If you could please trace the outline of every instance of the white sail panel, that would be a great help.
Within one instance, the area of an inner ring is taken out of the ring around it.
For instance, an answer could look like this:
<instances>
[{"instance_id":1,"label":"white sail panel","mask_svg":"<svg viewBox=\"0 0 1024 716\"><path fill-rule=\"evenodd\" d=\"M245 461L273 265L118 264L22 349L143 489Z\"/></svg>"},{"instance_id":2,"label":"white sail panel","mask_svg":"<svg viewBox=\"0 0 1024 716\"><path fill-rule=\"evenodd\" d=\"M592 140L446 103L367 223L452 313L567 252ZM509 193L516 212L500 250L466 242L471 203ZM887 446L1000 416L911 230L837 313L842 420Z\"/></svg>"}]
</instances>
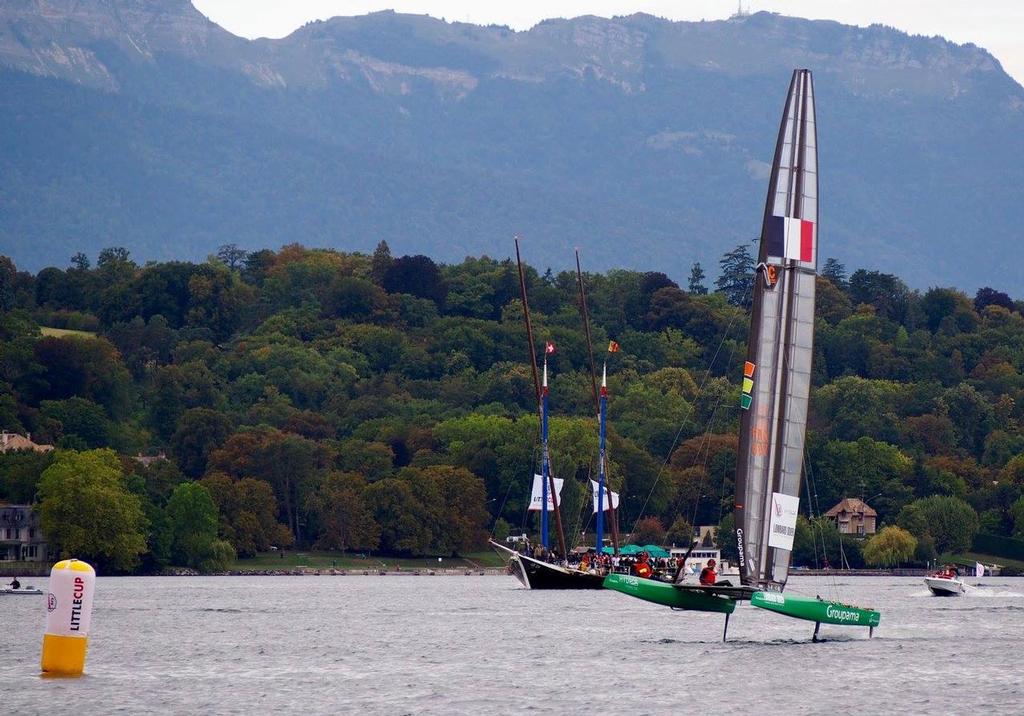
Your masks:
<instances>
[{"instance_id":1,"label":"white sail panel","mask_svg":"<svg viewBox=\"0 0 1024 716\"><path fill-rule=\"evenodd\" d=\"M541 475L535 474L532 487L531 502L528 511L543 511L543 489L544 479ZM564 480L559 478L554 478L555 488L556 489L559 503L561 503L561 491ZM554 510L554 502L549 490L547 504L547 508L550 512Z\"/></svg>"},{"instance_id":2,"label":"white sail panel","mask_svg":"<svg viewBox=\"0 0 1024 716\"><path fill-rule=\"evenodd\" d=\"M777 492L772 494L772 504L768 543L770 547L788 550L792 550L799 510L799 498Z\"/></svg>"},{"instance_id":3,"label":"white sail panel","mask_svg":"<svg viewBox=\"0 0 1024 716\"><path fill-rule=\"evenodd\" d=\"M605 486L602 504L604 512L613 508L617 510L619 507L619 493L609 490ZM598 481L590 480L591 484L593 506L591 511L596 514L599 510L598 504L599 486ZM613 505L609 507L609 492L612 499Z\"/></svg>"}]
</instances>

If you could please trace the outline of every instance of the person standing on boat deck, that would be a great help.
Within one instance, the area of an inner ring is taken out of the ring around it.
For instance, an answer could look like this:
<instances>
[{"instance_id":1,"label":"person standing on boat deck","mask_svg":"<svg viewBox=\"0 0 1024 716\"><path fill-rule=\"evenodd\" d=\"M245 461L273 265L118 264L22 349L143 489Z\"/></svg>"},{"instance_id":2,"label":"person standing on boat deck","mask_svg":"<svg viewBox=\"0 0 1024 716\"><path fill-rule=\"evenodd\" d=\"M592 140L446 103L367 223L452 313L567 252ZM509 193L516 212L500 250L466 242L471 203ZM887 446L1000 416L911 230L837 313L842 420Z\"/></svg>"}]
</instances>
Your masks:
<instances>
[{"instance_id":1,"label":"person standing on boat deck","mask_svg":"<svg viewBox=\"0 0 1024 716\"><path fill-rule=\"evenodd\" d=\"M21 584L16 575L10 583L10 587L15 590L17 590L21 588Z\"/></svg>"}]
</instances>

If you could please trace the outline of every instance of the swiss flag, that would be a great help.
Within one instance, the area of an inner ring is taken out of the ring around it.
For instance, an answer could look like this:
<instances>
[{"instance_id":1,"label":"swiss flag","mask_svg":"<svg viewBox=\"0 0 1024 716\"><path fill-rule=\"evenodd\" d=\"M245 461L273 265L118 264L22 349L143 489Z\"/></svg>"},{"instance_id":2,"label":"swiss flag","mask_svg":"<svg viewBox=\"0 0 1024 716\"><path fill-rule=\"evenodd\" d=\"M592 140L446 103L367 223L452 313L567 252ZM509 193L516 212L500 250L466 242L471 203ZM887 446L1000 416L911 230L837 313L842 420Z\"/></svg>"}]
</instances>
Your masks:
<instances>
[{"instance_id":1,"label":"swiss flag","mask_svg":"<svg viewBox=\"0 0 1024 716\"><path fill-rule=\"evenodd\" d=\"M552 354L556 352L555 344L552 342L545 342L545 354Z\"/></svg>"}]
</instances>

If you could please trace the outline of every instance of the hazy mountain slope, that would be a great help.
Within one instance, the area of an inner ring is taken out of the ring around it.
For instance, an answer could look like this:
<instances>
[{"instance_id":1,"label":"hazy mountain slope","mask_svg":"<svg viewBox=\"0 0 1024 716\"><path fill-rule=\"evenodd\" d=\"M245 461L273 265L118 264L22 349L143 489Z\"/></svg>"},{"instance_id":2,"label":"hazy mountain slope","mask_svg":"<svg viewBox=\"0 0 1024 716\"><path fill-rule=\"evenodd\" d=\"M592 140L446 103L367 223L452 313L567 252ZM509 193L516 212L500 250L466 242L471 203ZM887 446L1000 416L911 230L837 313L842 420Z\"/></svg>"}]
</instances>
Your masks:
<instances>
[{"instance_id":1,"label":"hazy mountain slope","mask_svg":"<svg viewBox=\"0 0 1024 716\"><path fill-rule=\"evenodd\" d=\"M0 8L0 246L20 264L33 269L109 245L127 245L138 258L201 257L227 241L253 248L292 241L370 250L383 237L398 252L422 252L454 260L468 253L508 254L511 234L522 233L530 262L567 267L573 246L583 246L588 265L663 269L682 279L694 259L711 266L726 249L757 234L780 107L792 67L815 69L820 125L823 252L850 264L896 272L917 284L1014 286L1024 251L1024 92L984 50L874 27L867 29L760 14L736 21L676 24L647 16L546 22L524 33L386 13L310 24L281 40L242 41L206 20L185 1L20 0Z\"/></svg>"}]
</instances>

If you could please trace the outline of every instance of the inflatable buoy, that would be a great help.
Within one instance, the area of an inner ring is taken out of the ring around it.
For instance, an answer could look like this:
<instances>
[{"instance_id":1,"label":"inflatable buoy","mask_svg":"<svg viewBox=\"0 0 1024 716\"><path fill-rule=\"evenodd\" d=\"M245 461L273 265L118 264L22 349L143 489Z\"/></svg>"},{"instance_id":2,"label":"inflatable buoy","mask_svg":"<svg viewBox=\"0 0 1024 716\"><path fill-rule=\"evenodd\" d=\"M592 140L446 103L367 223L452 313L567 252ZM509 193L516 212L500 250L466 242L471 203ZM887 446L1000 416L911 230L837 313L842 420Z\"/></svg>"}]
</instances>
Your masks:
<instances>
[{"instance_id":1,"label":"inflatable buoy","mask_svg":"<svg viewBox=\"0 0 1024 716\"><path fill-rule=\"evenodd\" d=\"M80 675L84 670L95 582L95 570L85 562L74 559L57 562L51 570L47 600L47 619L42 648L41 667L43 672L64 675Z\"/></svg>"}]
</instances>

